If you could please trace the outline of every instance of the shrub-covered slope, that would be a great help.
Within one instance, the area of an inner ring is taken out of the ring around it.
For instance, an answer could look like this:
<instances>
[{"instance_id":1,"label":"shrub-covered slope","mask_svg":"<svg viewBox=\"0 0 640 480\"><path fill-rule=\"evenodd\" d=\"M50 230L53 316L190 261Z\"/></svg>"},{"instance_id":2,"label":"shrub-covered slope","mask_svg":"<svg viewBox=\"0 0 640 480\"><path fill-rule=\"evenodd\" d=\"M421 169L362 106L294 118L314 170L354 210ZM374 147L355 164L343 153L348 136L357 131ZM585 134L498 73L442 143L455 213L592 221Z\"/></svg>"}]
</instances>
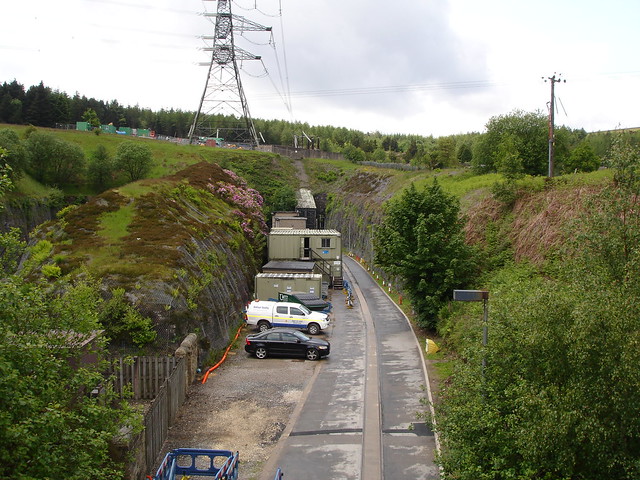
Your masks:
<instances>
[{"instance_id":1,"label":"shrub-covered slope","mask_svg":"<svg viewBox=\"0 0 640 480\"><path fill-rule=\"evenodd\" d=\"M70 207L60 212L59 219L42 225L37 236L41 243L51 242L52 246L49 262L59 266L61 274L87 272L100 280L107 296L117 288L124 288L127 298L144 315L152 319L158 332L160 344L178 342L189 332L198 332L205 340L205 346L220 348L228 341L230 331L239 323L241 306L250 298L254 275L262 264L265 226L261 211L261 197L239 177L215 164L202 162L191 166L174 175L160 179L140 181L99 195L80 207Z\"/></svg>"}]
</instances>

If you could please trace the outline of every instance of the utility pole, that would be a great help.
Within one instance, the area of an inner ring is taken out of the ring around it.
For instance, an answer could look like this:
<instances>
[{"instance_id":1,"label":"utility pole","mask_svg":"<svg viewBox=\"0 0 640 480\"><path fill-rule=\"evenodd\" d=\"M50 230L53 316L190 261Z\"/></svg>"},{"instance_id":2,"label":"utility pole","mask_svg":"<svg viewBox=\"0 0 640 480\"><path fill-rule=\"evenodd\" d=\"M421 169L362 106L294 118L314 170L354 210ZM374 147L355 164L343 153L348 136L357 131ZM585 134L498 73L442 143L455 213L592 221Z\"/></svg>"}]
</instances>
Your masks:
<instances>
[{"instance_id":1,"label":"utility pole","mask_svg":"<svg viewBox=\"0 0 640 480\"><path fill-rule=\"evenodd\" d=\"M551 85L551 97L549 107L549 128L548 151L548 176L549 178L553 177L554 157L554 147L555 141L554 124L555 102L555 84L562 82L566 83L566 80L561 79L559 74L554 73L554 75L546 78L542 77L545 82L549 81Z\"/></svg>"},{"instance_id":2,"label":"utility pole","mask_svg":"<svg viewBox=\"0 0 640 480\"><path fill-rule=\"evenodd\" d=\"M201 36L204 41L213 42L204 51L211 52L210 62L200 64L208 67L207 79L194 120L189 133L190 144L198 136L211 137L215 131L217 136L223 134L227 142L258 144L258 136L251 117L241 81L238 62L248 60L260 60L260 58L236 46L234 40L234 32L261 31L271 32L271 27L266 27L231 13L231 0L204 0L208 1L217 1L217 13L205 13L204 17L215 17L214 36ZM224 115L235 117L240 123L231 127L223 120Z\"/></svg>"}]
</instances>

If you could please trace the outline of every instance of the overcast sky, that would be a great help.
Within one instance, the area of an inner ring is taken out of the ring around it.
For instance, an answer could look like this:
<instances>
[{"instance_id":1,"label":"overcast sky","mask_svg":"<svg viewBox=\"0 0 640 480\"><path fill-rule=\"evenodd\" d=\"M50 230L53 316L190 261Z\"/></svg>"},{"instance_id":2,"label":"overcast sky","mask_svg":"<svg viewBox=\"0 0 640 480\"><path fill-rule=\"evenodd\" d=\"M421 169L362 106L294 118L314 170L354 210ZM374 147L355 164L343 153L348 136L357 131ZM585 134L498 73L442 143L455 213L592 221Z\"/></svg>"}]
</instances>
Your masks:
<instances>
[{"instance_id":1,"label":"overcast sky","mask_svg":"<svg viewBox=\"0 0 640 480\"><path fill-rule=\"evenodd\" d=\"M239 0L231 4L233 13L274 29L236 38L236 45L263 58L259 61L243 62L242 80L252 117L306 122L312 125L332 125L369 132L398 133L440 136L482 130L491 116L507 114L515 110L547 112L551 84L542 80L559 73L566 83L556 84L556 124L591 131L640 126L640 26L640 3L636 0L482 0ZM216 11L217 1L170 0L32 0L28 2L3 2L0 35L0 82L16 80L27 87L40 83L64 92L146 108L196 110L205 85L207 69L197 64L210 61L199 35L213 35L214 21L201 13Z\"/></svg>"}]
</instances>

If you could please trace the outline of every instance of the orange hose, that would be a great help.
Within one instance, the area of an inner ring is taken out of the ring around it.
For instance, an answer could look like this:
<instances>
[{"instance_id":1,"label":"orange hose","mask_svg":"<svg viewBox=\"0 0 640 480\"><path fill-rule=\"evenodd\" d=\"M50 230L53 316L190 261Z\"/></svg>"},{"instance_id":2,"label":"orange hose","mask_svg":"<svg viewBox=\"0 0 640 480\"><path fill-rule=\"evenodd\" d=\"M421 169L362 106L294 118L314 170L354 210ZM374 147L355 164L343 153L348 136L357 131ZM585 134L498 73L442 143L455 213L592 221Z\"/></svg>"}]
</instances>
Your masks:
<instances>
[{"instance_id":1,"label":"orange hose","mask_svg":"<svg viewBox=\"0 0 640 480\"><path fill-rule=\"evenodd\" d=\"M207 380L210 373L212 372L222 364L226 358L229 351L235 341L239 336L240 332L242 329L244 325L242 325L238 330L234 339L229 345L220 361L209 369L205 374L201 383L204 384Z\"/></svg>"}]
</instances>

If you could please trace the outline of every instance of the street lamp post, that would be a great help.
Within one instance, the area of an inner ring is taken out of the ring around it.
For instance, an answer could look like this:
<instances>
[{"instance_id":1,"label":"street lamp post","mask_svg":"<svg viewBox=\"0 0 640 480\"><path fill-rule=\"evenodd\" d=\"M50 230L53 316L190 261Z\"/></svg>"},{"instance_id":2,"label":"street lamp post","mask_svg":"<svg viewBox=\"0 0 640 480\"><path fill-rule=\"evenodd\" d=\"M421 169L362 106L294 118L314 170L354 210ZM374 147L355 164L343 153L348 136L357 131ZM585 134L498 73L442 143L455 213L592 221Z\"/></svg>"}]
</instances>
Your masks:
<instances>
[{"instance_id":1,"label":"street lamp post","mask_svg":"<svg viewBox=\"0 0 640 480\"><path fill-rule=\"evenodd\" d=\"M453 290L453 301L474 302L483 302L483 348L486 348L488 341L488 306L489 292L485 290ZM486 362L484 353L483 351L482 366L483 376L486 365Z\"/></svg>"}]
</instances>

